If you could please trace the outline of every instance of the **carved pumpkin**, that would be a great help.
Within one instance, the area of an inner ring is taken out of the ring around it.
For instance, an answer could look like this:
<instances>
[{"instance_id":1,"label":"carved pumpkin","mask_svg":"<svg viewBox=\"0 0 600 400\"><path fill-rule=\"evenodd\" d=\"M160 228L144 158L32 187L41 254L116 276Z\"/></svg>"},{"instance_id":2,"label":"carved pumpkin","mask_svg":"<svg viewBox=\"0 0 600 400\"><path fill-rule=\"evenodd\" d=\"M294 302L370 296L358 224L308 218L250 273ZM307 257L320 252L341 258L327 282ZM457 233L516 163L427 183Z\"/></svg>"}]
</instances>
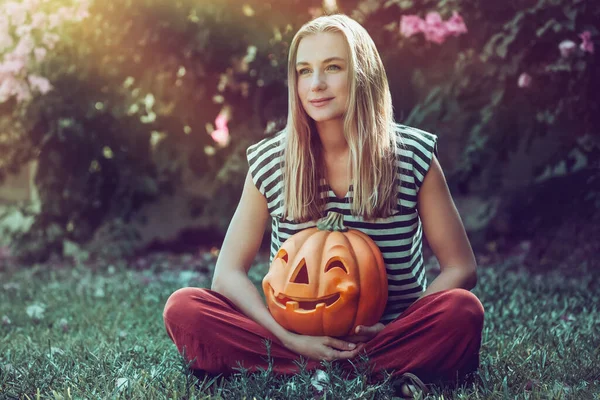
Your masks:
<instances>
[{"instance_id":1,"label":"carved pumpkin","mask_svg":"<svg viewBox=\"0 0 600 400\"><path fill-rule=\"evenodd\" d=\"M268 308L276 321L285 328L300 334L320 336L344 336L353 333L357 325L373 325L379 321L385 309L388 295L386 268L380 250L369 236L357 230L346 228L343 224L343 215L331 211L328 216L318 221L317 227L309 228L297 233L284 242L271 263L269 271L265 276L262 283Z\"/></svg>"}]
</instances>

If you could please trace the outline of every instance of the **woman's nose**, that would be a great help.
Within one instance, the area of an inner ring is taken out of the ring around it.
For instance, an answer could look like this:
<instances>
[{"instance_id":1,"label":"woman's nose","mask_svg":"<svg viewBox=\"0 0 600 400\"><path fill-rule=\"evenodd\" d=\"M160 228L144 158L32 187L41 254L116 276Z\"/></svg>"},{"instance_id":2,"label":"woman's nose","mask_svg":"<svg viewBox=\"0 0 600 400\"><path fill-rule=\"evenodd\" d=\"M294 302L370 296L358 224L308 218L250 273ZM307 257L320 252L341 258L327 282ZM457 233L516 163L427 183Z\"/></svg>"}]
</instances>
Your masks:
<instances>
[{"instance_id":1,"label":"woman's nose","mask_svg":"<svg viewBox=\"0 0 600 400\"><path fill-rule=\"evenodd\" d=\"M322 90L326 85L322 75L319 73L314 73L313 76L311 83L311 90L313 91Z\"/></svg>"}]
</instances>

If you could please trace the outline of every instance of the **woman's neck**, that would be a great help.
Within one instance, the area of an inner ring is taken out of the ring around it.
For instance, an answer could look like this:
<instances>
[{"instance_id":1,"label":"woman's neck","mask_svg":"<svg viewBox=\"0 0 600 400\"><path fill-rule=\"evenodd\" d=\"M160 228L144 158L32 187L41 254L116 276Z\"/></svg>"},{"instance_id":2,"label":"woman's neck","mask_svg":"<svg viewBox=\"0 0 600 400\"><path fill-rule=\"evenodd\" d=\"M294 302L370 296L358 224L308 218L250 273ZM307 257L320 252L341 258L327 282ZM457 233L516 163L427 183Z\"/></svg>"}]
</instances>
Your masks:
<instances>
[{"instance_id":1,"label":"woman's neck","mask_svg":"<svg viewBox=\"0 0 600 400\"><path fill-rule=\"evenodd\" d=\"M320 122L316 122L316 126L320 139L323 151L323 156L329 159L335 159L348 155L349 147L344 135L343 124L343 120L338 119Z\"/></svg>"}]
</instances>

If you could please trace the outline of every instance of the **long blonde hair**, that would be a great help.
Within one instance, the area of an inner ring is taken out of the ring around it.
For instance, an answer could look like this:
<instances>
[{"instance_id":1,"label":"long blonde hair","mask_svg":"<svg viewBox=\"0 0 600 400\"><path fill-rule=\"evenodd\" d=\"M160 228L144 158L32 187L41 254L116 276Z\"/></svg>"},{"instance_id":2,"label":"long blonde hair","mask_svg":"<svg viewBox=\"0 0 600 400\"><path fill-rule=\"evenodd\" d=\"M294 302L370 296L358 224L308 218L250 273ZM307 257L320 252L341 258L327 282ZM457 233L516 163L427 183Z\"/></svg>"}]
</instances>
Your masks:
<instances>
[{"instance_id":1,"label":"long blonde hair","mask_svg":"<svg viewBox=\"0 0 600 400\"><path fill-rule=\"evenodd\" d=\"M323 177L324 163L322 158L320 141L314 120L308 116L299 99L297 89L297 74L295 66L299 43L306 36L318 33L341 33L345 40L349 56L349 94L347 110L344 116L344 134L350 150L349 166L352 178L353 194L351 213L367 220L391 215L396 208L397 197L395 152L396 146L392 102L386 73L382 62L372 38L359 23L341 13L319 17L304 24L296 34L291 42L288 60L288 119L284 130L283 187L284 194L283 217L302 222L320 218L326 201L320 197L319 186Z\"/></svg>"}]
</instances>

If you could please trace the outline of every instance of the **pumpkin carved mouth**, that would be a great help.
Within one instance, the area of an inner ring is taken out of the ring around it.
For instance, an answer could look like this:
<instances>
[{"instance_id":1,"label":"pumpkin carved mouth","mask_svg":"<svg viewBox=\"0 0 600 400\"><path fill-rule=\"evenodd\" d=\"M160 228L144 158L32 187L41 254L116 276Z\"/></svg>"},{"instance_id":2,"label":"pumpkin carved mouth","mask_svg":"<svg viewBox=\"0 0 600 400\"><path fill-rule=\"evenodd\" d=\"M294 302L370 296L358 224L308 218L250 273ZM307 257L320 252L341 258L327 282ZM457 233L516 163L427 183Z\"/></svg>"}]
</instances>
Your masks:
<instances>
[{"instance_id":1,"label":"pumpkin carved mouth","mask_svg":"<svg viewBox=\"0 0 600 400\"><path fill-rule=\"evenodd\" d=\"M328 307L332 305L337 302L340 298L340 293L337 293L314 300L305 299L293 297L290 297L280 293L276 294L273 288L271 287L273 297L278 304L288 309L295 310L301 309L304 310L314 310L319 308Z\"/></svg>"}]
</instances>

